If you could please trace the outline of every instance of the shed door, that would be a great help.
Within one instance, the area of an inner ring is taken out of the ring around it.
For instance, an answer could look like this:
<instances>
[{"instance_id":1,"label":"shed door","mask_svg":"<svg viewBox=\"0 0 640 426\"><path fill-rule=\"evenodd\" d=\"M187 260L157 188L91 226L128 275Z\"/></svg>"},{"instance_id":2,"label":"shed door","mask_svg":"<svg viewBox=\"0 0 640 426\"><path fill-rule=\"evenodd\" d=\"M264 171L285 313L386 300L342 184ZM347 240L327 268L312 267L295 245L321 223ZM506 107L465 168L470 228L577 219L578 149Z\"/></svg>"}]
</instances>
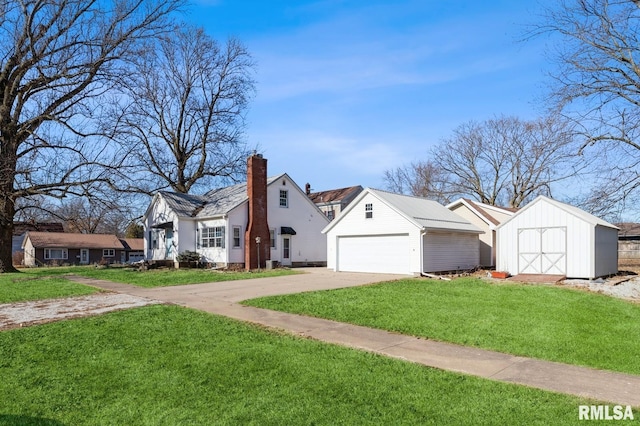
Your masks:
<instances>
[{"instance_id":1,"label":"shed door","mask_svg":"<svg viewBox=\"0 0 640 426\"><path fill-rule=\"evenodd\" d=\"M410 274L410 260L409 237L408 233L399 235L377 235L361 236L339 237L337 245L338 249L337 271L388 273Z\"/></svg>"},{"instance_id":2,"label":"shed door","mask_svg":"<svg viewBox=\"0 0 640 426\"><path fill-rule=\"evenodd\" d=\"M566 227L542 227L540 228L526 228L518 229L518 273L527 274L547 274L566 275L566 256L567 236Z\"/></svg>"}]
</instances>

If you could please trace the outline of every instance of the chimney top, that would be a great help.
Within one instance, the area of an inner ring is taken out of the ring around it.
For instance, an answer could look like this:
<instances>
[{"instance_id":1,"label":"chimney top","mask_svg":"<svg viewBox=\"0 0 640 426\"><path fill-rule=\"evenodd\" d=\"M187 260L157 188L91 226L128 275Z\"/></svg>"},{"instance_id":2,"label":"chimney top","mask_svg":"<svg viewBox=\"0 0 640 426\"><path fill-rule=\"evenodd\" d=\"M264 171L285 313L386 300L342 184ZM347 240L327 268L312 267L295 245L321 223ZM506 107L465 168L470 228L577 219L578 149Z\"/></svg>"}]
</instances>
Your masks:
<instances>
[{"instance_id":1,"label":"chimney top","mask_svg":"<svg viewBox=\"0 0 640 426\"><path fill-rule=\"evenodd\" d=\"M310 195L311 191L311 187L310 183L306 183L305 188L306 195Z\"/></svg>"}]
</instances>

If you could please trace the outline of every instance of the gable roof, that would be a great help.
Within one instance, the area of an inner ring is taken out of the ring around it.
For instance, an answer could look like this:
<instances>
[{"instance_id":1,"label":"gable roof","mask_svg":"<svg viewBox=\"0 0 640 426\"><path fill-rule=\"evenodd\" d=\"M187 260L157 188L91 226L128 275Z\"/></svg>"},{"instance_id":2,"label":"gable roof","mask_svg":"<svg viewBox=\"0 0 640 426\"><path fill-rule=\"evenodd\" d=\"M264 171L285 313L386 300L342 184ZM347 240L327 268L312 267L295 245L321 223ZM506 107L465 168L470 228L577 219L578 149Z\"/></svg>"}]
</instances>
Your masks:
<instances>
[{"instance_id":1,"label":"gable roof","mask_svg":"<svg viewBox=\"0 0 640 426\"><path fill-rule=\"evenodd\" d=\"M601 226L618 230L619 228L612 224L604 220L577 207L558 201L542 195L541 195L522 208L509 219L498 226L498 229L522 214L536 204L542 202L546 202L568 213L573 215L586 222L594 226Z\"/></svg>"},{"instance_id":2,"label":"gable roof","mask_svg":"<svg viewBox=\"0 0 640 426\"><path fill-rule=\"evenodd\" d=\"M39 248L75 248L98 249L110 249L108 248L123 250L124 246L116 236L111 234L91 234L40 232L28 231L23 241L22 245L23 249L28 238L34 247Z\"/></svg>"},{"instance_id":3,"label":"gable roof","mask_svg":"<svg viewBox=\"0 0 640 426\"><path fill-rule=\"evenodd\" d=\"M430 230L438 230L477 233L482 233L483 231L437 202L425 198L398 194L376 189L366 188L359 195L338 218L329 224L322 232L326 233L338 223L368 194L372 195L388 206L396 211L419 228Z\"/></svg>"},{"instance_id":4,"label":"gable roof","mask_svg":"<svg viewBox=\"0 0 640 426\"><path fill-rule=\"evenodd\" d=\"M308 194L308 197L316 204L337 202L341 202L349 197L354 197L363 190L362 186L358 185L349 187L330 190L317 192Z\"/></svg>"},{"instance_id":5,"label":"gable roof","mask_svg":"<svg viewBox=\"0 0 640 426\"><path fill-rule=\"evenodd\" d=\"M248 201L247 187L247 183L243 182L229 186L215 189L209 191L203 195L192 195L165 191L161 191L157 194L166 200L168 205L178 217L205 218L218 216L226 214L240 205ZM288 175L284 173L280 175L271 177L267 179L267 186ZM294 181L289 178L292 183Z\"/></svg>"},{"instance_id":6,"label":"gable roof","mask_svg":"<svg viewBox=\"0 0 640 426\"><path fill-rule=\"evenodd\" d=\"M491 211L498 211L504 214L512 215L520 209L514 208L510 208L495 206L479 202L466 198L461 198L445 206L450 210L454 207L461 205L465 206L491 227L494 227L500 225L500 221L490 214Z\"/></svg>"}]
</instances>

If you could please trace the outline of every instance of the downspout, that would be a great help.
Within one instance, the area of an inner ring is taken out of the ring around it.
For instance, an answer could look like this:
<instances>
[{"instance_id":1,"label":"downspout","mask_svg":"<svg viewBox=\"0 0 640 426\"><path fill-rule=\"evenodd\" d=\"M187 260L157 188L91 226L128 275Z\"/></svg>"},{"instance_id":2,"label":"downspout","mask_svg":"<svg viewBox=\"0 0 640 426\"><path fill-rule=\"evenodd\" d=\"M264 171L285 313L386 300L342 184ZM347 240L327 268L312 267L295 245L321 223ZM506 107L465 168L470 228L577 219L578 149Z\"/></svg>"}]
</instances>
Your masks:
<instances>
[{"instance_id":1,"label":"downspout","mask_svg":"<svg viewBox=\"0 0 640 426\"><path fill-rule=\"evenodd\" d=\"M424 275L427 271L424 271L424 236L425 238L427 232L425 228L422 228L420 232L420 275Z\"/></svg>"}]
</instances>

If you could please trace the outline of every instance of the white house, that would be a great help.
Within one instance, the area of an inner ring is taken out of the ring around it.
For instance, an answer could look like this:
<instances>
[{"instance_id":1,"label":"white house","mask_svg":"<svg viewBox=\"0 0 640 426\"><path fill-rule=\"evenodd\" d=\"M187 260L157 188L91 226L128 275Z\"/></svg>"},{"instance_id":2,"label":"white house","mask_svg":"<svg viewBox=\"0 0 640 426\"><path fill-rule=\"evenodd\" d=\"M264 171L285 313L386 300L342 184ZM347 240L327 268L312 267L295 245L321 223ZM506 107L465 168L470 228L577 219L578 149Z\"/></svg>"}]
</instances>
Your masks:
<instances>
[{"instance_id":1,"label":"white house","mask_svg":"<svg viewBox=\"0 0 640 426\"><path fill-rule=\"evenodd\" d=\"M508 220L497 227L497 270L508 272L512 275L523 274L542 274L561 275L572 278L582 278L589 279L618 273L618 228L603 220L576 207L543 196L539 197L521 209Z\"/></svg>"},{"instance_id":2,"label":"white house","mask_svg":"<svg viewBox=\"0 0 640 426\"><path fill-rule=\"evenodd\" d=\"M479 244L478 235L483 231L438 203L427 199L396 194L384 191L366 188L349 205L341 215L327 226L323 231L327 236L327 267L337 271L392 273L415 275L422 273L463 270L477 267L479 260Z\"/></svg>"},{"instance_id":3,"label":"white house","mask_svg":"<svg viewBox=\"0 0 640 426\"><path fill-rule=\"evenodd\" d=\"M175 260L178 254L187 251L194 251L200 253L202 261L220 266L239 265L255 268L259 261L264 268L266 260L276 261L285 266L326 264L326 237L320 232L330 222L326 217L287 174L266 178L266 160L259 155L254 155L248 159L248 182L213 190L201 196L167 192L160 192L155 195L144 216L146 257L150 260ZM260 237L260 244L257 243L256 237Z\"/></svg>"},{"instance_id":4,"label":"white house","mask_svg":"<svg viewBox=\"0 0 640 426\"><path fill-rule=\"evenodd\" d=\"M464 198L461 198L445 206L450 210L467 220L482 230L484 232L479 236L480 244L480 265L484 267L491 267L495 266L496 256L495 248L496 244L496 234L495 229L502 223L510 218L519 209L494 206Z\"/></svg>"}]
</instances>

